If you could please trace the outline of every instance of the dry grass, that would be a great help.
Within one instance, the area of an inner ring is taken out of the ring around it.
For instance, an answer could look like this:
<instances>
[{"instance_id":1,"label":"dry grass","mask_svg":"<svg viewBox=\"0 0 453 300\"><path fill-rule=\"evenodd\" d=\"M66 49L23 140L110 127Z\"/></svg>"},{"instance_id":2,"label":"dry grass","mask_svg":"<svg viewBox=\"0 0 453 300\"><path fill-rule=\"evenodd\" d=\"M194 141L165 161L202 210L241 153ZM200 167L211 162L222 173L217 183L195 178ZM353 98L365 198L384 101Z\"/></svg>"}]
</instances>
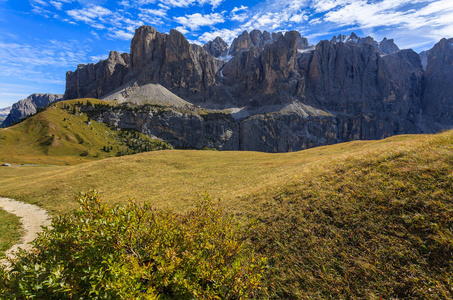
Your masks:
<instances>
[{"instance_id":1,"label":"dry grass","mask_svg":"<svg viewBox=\"0 0 453 300\"><path fill-rule=\"evenodd\" d=\"M290 299L452 299L453 292L453 131L435 136L426 136L384 144L345 159L339 160L323 172L305 175L291 183L277 189L271 188L243 199L244 203L254 202L253 209L247 209L249 218L258 218L262 224L253 242L257 251L269 257L272 266L268 284L271 297Z\"/></svg>"},{"instance_id":2,"label":"dry grass","mask_svg":"<svg viewBox=\"0 0 453 300\"><path fill-rule=\"evenodd\" d=\"M231 152L176 150L160 151L107 159L73 166L29 166L0 169L0 194L16 199L41 205L53 213L66 212L75 206L74 198L79 192L96 189L111 202L125 202L131 197L140 202L149 201L162 208L166 207L184 210L192 205L197 193L207 192L216 197L221 198L225 206L236 209L235 204L239 198L270 186L278 186L287 182L309 169L318 169L343 152L344 144L335 146L320 148L297 153L279 154L272 154L252 152ZM355 142L346 147L351 151L357 151L368 146L369 142Z\"/></svg>"},{"instance_id":3,"label":"dry grass","mask_svg":"<svg viewBox=\"0 0 453 300\"><path fill-rule=\"evenodd\" d=\"M260 225L252 244L256 251L270 258L270 273L267 292L270 298L299 299L381 299L400 298L423 299L447 299L453 297L453 232L453 130L437 135L399 136L380 141L354 142L306 150L297 153L275 154L248 152L186 151L168 150L106 159L69 166L29 166L0 169L0 195L40 205L54 214L66 212L75 207L74 196L79 192L97 188L108 203L127 202L130 196L140 202L148 201L159 207L183 211L193 205L196 194L206 192L221 199L219 203L239 219L256 218Z\"/></svg>"}]
</instances>

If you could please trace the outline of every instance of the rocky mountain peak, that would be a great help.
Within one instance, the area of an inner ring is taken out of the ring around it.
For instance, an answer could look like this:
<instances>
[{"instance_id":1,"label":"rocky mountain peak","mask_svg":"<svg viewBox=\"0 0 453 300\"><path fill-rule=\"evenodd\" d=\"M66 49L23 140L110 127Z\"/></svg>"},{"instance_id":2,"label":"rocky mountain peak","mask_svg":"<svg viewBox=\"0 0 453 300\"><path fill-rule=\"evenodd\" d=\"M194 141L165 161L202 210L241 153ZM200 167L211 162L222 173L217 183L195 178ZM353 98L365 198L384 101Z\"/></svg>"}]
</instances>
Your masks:
<instances>
[{"instance_id":1,"label":"rocky mountain peak","mask_svg":"<svg viewBox=\"0 0 453 300\"><path fill-rule=\"evenodd\" d=\"M398 46L395 44L393 39L389 39L385 38L379 43L379 47L380 51L384 54L388 54L392 53L397 52L400 50Z\"/></svg>"},{"instance_id":2,"label":"rocky mountain peak","mask_svg":"<svg viewBox=\"0 0 453 300\"><path fill-rule=\"evenodd\" d=\"M234 56L240 52L243 51L248 50L254 45L252 40L248 32L247 31L243 31L241 35L234 39L229 49L228 54L230 56Z\"/></svg>"},{"instance_id":3,"label":"rocky mountain peak","mask_svg":"<svg viewBox=\"0 0 453 300\"><path fill-rule=\"evenodd\" d=\"M338 43L343 42L341 43L353 42L357 42L358 40L358 38L356 34L355 33L351 33L351 35L343 35L341 34L337 36L333 36L331 40L332 43Z\"/></svg>"},{"instance_id":4,"label":"rocky mountain peak","mask_svg":"<svg viewBox=\"0 0 453 300\"><path fill-rule=\"evenodd\" d=\"M306 38L302 37L298 31L289 31L284 34L284 38L290 43L291 47L295 47L295 49L302 50L310 48L311 46Z\"/></svg>"},{"instance_id":5,"label":"rocky mountain peak","mask_svg":"<svg viewBox=\"0 0 453 300\"><path fill-rule=\"evenodd\" d=\"M330 42L335 44L336 43L352 43L360 45L370 45L374 47L381 55L385 55L397 52L401 49L395 44L393 39L389 39L385 38L379 43L375 41L372 37L364 37L366 38L358 37L353 31L350 35L343 35L333 36Z\"/></svg>"},{"instance_id":6,"label":"rocky mountain peak","mask_svg":"<svg viewBox=\"0 0 453 300\"><path fill-rule=\"evenodd\" d=\"M131 59L132 69L140 69L146 65L156 57L162 49L160 47L166 40L166 35L159 33L154 27L150 26L142 26L135 30L135 34L131 42L131 53L130 51Z\"/></svg>"},{"instance_id":7,"label":"rocky mountain peak","mask_svg":"<svg viewBox=\"0 0 453 300\"><path fill-rule=\"evenodd\" d=\"M212 41L210 41L203 46L203 49L213 56L217 58L222 57L226 57L227 55L228 49L228 45L221 37L217 37Z\"/></svg>"},{"instance_id":8,"label":"rocky mountain peak","mask_svg":"<svg viewBox=\"0 0 453 300\"><path fill-rule=\"evenodd\" d=\"M277 37L276 35L272 36L269 32L266 31L262 32L259 30L253 30L250 34L251 39L254 46L260 48L264 48L265 46L266 45L271 43L275 41Z\"/></svg>"}]
</instances>

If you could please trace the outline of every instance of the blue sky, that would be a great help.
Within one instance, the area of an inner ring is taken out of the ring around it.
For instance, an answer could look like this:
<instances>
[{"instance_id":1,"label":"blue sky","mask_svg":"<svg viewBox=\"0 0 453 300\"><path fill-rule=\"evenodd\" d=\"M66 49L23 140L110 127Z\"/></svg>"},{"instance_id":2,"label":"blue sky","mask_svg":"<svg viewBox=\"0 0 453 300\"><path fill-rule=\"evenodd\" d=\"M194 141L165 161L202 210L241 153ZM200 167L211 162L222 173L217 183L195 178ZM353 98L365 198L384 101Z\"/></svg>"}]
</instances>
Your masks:
<instances>
[{"instance_id":1,"label":"blue sky","mask_svg":"<svg viewBox=\"0 0 453 300\"><path fill-rule=\"evenodd\" d=\"M412 48L418 52L430 48L443 37L453 37L453 0L256 0L248 1L226 0L54 0L0 0L0 108L5 107L33 93L64 93L66 71L75 70L78 64L96 62L107 57L110 50L129 52L130 41L136 28L144 24L153 26L161 32L169 32L171 28L179 29L191 42L203 44L219 35L228 42L244 30L260 29L271 32L297 30L313 44L323 39L330 39L333 35L355 33L360 36L371 36L380 41L385 37L394 39L400 48Z\"/></svg>"}]
</instances>

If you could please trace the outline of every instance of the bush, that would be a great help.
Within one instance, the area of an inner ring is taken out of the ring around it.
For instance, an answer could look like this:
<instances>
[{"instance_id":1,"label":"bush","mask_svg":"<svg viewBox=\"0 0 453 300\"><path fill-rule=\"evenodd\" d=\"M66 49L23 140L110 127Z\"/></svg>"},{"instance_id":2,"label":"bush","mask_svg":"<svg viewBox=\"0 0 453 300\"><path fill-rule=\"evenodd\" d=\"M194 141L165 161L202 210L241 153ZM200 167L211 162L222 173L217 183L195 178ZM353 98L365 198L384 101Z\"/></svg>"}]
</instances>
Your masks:
<instances>
[{"instance_id":1,"label":"bush","mask_svg":"<svg viewBox=\"0 0 453 300\"><path fill-rule=\"evenodd\" d=\"M231 217L224 214L221 210L214 208L209 197L205 196L195 209L185 214L156 210L147 204L140 206L133 202L126 205L110 208L101 203L99 195L95 191L79 196L78 203L82 206L72 214L58 217L53 220L52 227L45 230L33 243L36 250L32 253L21 252L12 263L12 270L8 272L0 267L0 293L7 299L24 299L29 297L36 299L217 299L243 299L256 297L259 290L264 269L265 258L258 259L245 245L245 237L250 231L234 223Z\"/></svg>"}]
</instances>

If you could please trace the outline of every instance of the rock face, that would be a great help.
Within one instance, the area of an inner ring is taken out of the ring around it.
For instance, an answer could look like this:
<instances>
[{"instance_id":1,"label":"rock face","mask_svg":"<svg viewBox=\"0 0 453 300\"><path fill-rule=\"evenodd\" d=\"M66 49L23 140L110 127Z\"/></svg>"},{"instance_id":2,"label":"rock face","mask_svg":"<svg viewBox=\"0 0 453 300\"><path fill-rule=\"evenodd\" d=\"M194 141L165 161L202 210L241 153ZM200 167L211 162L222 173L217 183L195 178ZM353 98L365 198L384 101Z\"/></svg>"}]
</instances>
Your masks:
<instances>
[{"instance_id":1,"label":"rock face","mask_svg":"<svg viewBox=\"0 0 453 300\"><path fill-rule=\"evenodd\" d=\"M423 113L430 121L435 123L436 129L450 128L453 127L453 38L451 39L443 39L438 43L429 51L425 77L425 88L422 106Z\"/></svg>"},{"instance_id":2,"label":"rock face","mask_svg":"<svg viewBox=\"0 0 453 300\"><path fill-rule=\"evenodd\" d=\"M343 134L343 128L347 131L347 126L339 125L340 120L333 118L327 114L311 110L307 107L299 107L301 111L289 113L275 113L263 115L256 115L250 118L240 119L235 118L233 113L218 111L208 112L191 107L180 109L174 107L160 108L149 107L136 110L114 107L106 107L100 110L84 109L89 116L99 122L103 122L114 128L134 129L148 135L158 137L177 148L200 149L204 147L215 148L221 150L248 150L268 152L285 152L298 150L321 145L332 144L338 142Z\"/></svg>"},{"instance_id":3,"label":"rock face","mask_svg":"<svg viewBox=\"0 0 453 300\"><path fill-rule=\"evenodd\" d=\"M383 54L389 54L397 52L400 50L398 46L395 44L393 39L389 39L385 38L379 43L379 48Z\"/></svg>"},{"instance_id":4,"label":"rock face","mask_svg":"<svg viewBox=\"0 0 453 300\"><path fill-rule=\"evenodd\" d=\"M32 94L26 98L17 102L13 104L10 113L4 121L2 125L8 127L13 123L22 120L28 116L36 113L38 108L42 108L54 102L59 101L63 99L63 95L59 94Z\"/></svg>"},{"instance_id":5,"label":"rock face","mask_svg":"<svg viewBox=\"0 0 453 300\"><path fill-rule=\"evenodd\" d=\"M211 41L209 42L203 46L203 49L211 55L216 58L223 57L227 57L228 51L228 45L222 38L218 37Z\"/></svg>"},{"instance_id":6,"label":"rock face","mask_svg":"<svg viewBox=\"0 0 453 300\"><path fill-rule=\"evenodd\" d=\"M169 132L176 133L170 140L182 147L212 146L211 140L222 141L220 137L226 132L232 132L229 142L215 144L219 149L238 150L254 150L274 152L293 151L315 146L359 139L378 139L397 134L431 132L448 127L452 119L452 65L451 40L443 40L430 51L425 72L420 55L411 50L400 50L393 40L384 38L380 43L370 37L362 38L353 33L348 36L340 35L312 46L298 32L272 33L258 31L244 32L233 41L230 47L219 37L201 47L190 44L182 34L174 30L167 34L160 33L150 26L139 27L132 41L130 55L112 52L106 61L79 67L75 72L68 72L65 98L98 97L118 98L135 93L126 101L163 104L159 101L145 98L156 98L157 91L165 91L165 103L171 106L192 105L231 114L231 118L206 122L203 116L186 115L180 112L165 121L154 116L140 115L139 124L148 124L145 129L134 125L140 131L161 137ZM112 122L109 117L101 117L107 122L126 124L126 118L136 118L125 114L114 118L124 121ZM151 126L156 126L163 132L154 132ZM152 84L152 93L143 92L149 89ZM209 136L208 140L202 138L203 133ZM181 120L177 122L176 115L180 115ZM177 135L186 142L178 141Z\"/></svg>"},{"instance_id":7,"label":"rock face","mask_svg":"<svg viewBox=\"0 0 453 300\"><path fill-rule=\"evenodd\" d=\"M130 55L126 53L122 54L115 51L111 51L108 58L109 59L98 62L97 64L79 65L75 72L68 71L66 75L66 90L64 96L65 99L85 98L98 98L114 90L124 84L125 76L127 75L131 61Z\"/></svg>"}]
</instances>

